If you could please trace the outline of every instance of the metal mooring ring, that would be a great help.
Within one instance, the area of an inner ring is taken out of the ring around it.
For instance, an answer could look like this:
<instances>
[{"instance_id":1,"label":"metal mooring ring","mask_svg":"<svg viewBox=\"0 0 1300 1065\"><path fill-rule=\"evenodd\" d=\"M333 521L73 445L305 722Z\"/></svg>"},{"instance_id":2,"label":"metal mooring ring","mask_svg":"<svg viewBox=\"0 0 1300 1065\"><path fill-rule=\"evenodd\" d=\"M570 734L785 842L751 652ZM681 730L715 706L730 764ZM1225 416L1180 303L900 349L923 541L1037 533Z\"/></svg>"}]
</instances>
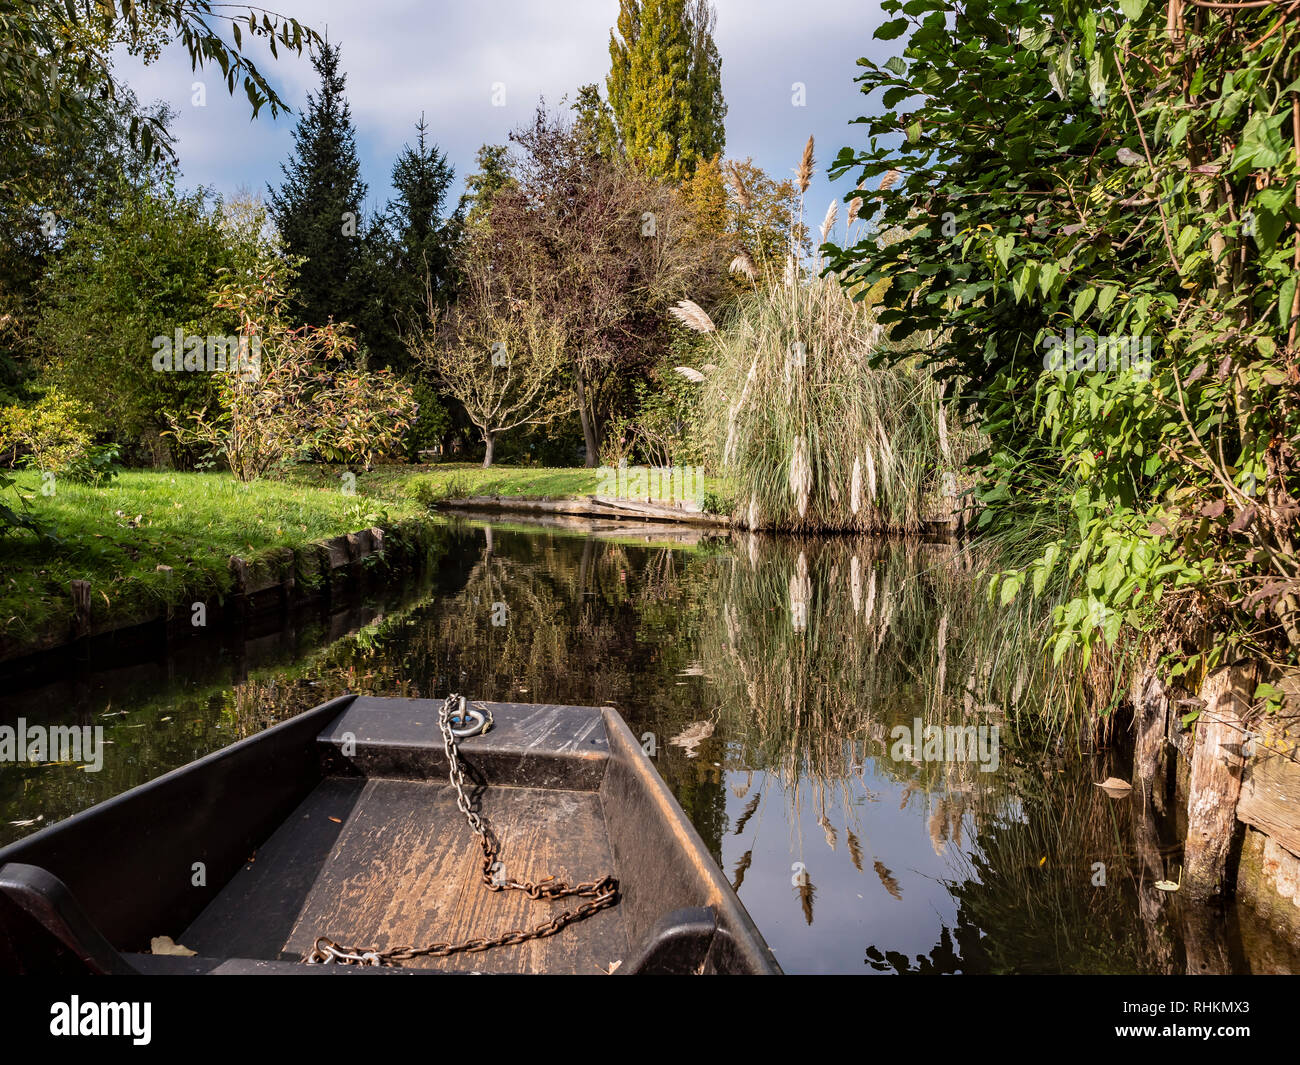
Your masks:
<instances>
[{"instance_id":1,"label":"metal mooring ring","mask_svg":"<svg viewBox=\"0 0 1300 1065\"><path fill-rule=\"evenodd\" d=\"M449 716L448 721L452 734L460 739L475 736L485 729L486 719L483 713L473 708L467 708L456 714ZM469 720L470 724L457 728L455 723Z\"/></svg>"}]
</instances>

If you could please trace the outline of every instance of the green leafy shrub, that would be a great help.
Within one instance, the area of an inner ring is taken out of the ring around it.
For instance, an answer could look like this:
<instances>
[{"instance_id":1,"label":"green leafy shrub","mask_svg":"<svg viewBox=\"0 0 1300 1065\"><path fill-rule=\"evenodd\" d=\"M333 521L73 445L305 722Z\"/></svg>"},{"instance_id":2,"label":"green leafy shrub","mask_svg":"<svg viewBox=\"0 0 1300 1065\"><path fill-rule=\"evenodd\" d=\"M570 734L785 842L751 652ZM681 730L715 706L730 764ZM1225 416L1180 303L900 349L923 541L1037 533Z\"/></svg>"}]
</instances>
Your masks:
<instances>
[{"instance_id":1,"label":"green leafy shrub","mask_svg":"<svg viewBox=\"0 0 1300 1065\"><path fill-rule=\"evenodd\" d=\"M90 445L82 455L71 464L65 472L65 476L76 482L96 487L102 487L112 482L122 470L119 463L120 447L115 443Z\"/></svg>"},{"instance_id":2,"label":"green leafy shrub","mask_svg":"<svg viewBox=\"0 0 1300 1065\"><path fill-rule=\"evenodd\" d=\"M1058 599L1049 647L1054 657L1128 643L1123 634L1142 636L1151 653L1173 655L1171 674L1194 687L1205 668L1246 656L1293 669L1300 660L1300 450L1300 209L1296 202L1300 121L1294 109L1300 41L1280 7L1264 4L1151 5L1138 0L1110 6L989 0L959 6L956 35L946 32L955 8L945 0L884 0L890 19L875 35L905 45L888 61L861 60L860 88L881 106L862 120L867 145L843 150L831 170L866 183L884 175L872 197L890 242L862 241L833 253L832 266L854 285L884 285L882 321L904 355L917 352L934 371L969 381L965 401L989 440L980 488L983 531L1026 544L1025 529L1040 533L1031 555L1002 563L994 591L1005 607L1023 591Z\"/></svg>"},{"instance_id":3,"label":"green leafy shrub","mask_svg":"<svg viewBox=\"0 0 1300 1065\"><path fill-rule=\"evenodd\" d=\"M418 412L405 435L403 443L406 456L411 462L419 461L421 451L435 449L441 445L444 437L451 427L451 416L437 391L424 382L416 382L412 387L412 397L418 408Z\"/></svg>"},{"instance_id":4,"label":"green leafy shrub","mask_svg":"<svg viewBox=\"0 0 1300 1065\"><path fill-rule=\"evenodd\" d=\"M88 463L93 434L88 425L91 413L84 403L66 396L57 389L50 389L37 403L29 407L12 406L0 411L0 453L11 451L27 466L58 475L68 474Z\"/></svg>"}]
</instances>

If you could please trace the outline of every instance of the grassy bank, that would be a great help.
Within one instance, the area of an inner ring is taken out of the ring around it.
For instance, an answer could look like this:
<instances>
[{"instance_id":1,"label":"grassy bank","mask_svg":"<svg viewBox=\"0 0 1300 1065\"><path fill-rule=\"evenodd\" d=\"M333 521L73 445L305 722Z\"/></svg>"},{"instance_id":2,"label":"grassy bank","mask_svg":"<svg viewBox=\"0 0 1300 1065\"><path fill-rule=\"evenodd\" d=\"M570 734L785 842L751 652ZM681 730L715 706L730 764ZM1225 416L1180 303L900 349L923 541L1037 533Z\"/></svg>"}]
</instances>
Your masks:
<instances>
[{"instance_id":1,"label":"grassy bank","mask_svg":"<svg viewBox=\"0 0 1300 1065\"><path fill-rule=\"evenodd\" d=\"M406 504L417 503L432 504L444 499L474 496L497 496L552 499L593 494L599 486L600 476L598 470L585 468L493 467L486 469L475 463L450 463L433 465L383 465L356 475L356 491L381 500ZM331 466L303 465L292 469L287 475L288 483L317 487L338 488L343 471Z\"/></svg>"},{"instance_id":2,"label":"grassy bank","mask_svg":"<svg viewBox=\"0 0 1300 1065\"><path fill-rule=\"evenodd\" d=\"M53 497L39 495L40 477L31 473L18 474L18 483L35 511L52 525L57 541L48 545L26 535L5 541L0 569L0 645L34 644L66 627L72 612L68 583L77 578L91 582L95 618L110 623L155 615L160 606L220 594L232 585L227 561L232 554L251 559L274 548L295 547L372 525L384 525L424 514L422 505L397 493L380 499L359 483L354 494L345 494L340 476L316 485L265 480L242 485L227 473L125 472L106 488L93 488L60 481ZM173 573L157 570L158 565L171 566Z\"/></svg>"},{"instance_id":3,"label":"grassy bank","mask_svg":"<svg viewBox=\"0 0 1300 1065\"><path fill-rule=\"evenodd\" d=\"M0 566L0 650L5 656L52 641L65 632L72 615L69 581L89 580L96 624L109 625L155 617L162 606L223 595L232 585L227 559L233 554L251 560L273 549L295 548L372 525L385 526L427 515L429 506L448 498L491 495L523 499L579 497L597 492L600 472L581 468L484 468L470 463L429 466L383 466L353 475L336 466L299 466L280 479L241 484L227 473L124 472L109 487L95 488L59 481L54 496L41 496L38 473L18 473L18 485L34 511L51 525L56 541L45 544L26 534L6 541ZM709 490L720 493L720 485L709 479Z\"/></svg>"},{"instance_id":4,"label":"grassy bank","mask_svg":"<svg viewBox=\"0 0 1300 1065\"><path fill-rule=\"evenodd\" d=\"M479 464L449 463L436 465L382 466L356 475L357 491L379 500L432 505L447 499L481 496L495 496L518 499L560 499L584 497L598 493L602 478L599 470L586 468L494 467L485 469ZM287 475L291 483L312 486L337 486L342 472L336 467L303 465L295 468ZM725 479L705 476L704 495L726 501L731 491Z\"/></svg>"}]
</instances>

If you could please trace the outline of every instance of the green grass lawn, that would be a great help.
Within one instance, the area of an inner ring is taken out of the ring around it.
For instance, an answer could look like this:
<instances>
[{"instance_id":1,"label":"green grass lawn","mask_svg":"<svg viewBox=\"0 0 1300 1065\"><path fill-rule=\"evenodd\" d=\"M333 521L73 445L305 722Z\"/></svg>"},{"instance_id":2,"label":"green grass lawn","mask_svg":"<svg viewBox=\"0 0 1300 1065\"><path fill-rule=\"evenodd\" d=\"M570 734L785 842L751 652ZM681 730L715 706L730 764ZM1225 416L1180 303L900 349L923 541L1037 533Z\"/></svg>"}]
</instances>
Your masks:
<instances>
[{"instance_id":1,"label":"green grass lawn","mask_svg":"<svg viewBox=\"0 0 1300 1065\"><path fill-rule=\"evenodd\" d=\"M444 499L494 495L522 498L560 498L588 495L596 492L600 479L599 470L582 468L508 467L483 468L480 464L464 463L378 466L371 471L357 474L357 490L380 499L434 503ZM338 484L342 472L334 467L304 465L292 469L287 476L292 483L313 485Z\"/></svg>"},{"instance_id":2,"label":"green grass lawn","mask_svg":"<svg viewBox=\"0 0 1300 1065\"><path fill-rule=\"evenodd\" d=\"M493 495L521 498L560 498L590 495L600 486L600 471L585 468L493 467L465 464L380 466L354 476L338 466L301 465L281 477L241 485L228 473L126 471L107 487L97 489L59 480L53 497L40 495L40 475L30 471L17 473L18 485L34 511L52 525L57 542L47 545L26 534L0 541L0 646L26 645L65 630L73 612L68 582L78 578L92 582L92 611L97 623L152 618L164 604L187 603L222 593L230 587L229 555L252 559L273 548L294 547L373 525L382 526L427 515L429 506L447 498ZM172 575L157 571L158 565L171 566Z\"/></svg>"},{"instance_id":3,"label":"green grass lawn","mask_svg":"<svg viewBox=\"0 0 1300 1065\"><path fill-rule=\"evenodd\" d=\"M562 499L596 495L603 477L598 469L494 466L487 469L473 463L448 463L444 464L379 466L371 471L357 474L357 490L378 499L405 502L413 500L428 505L447 499L477 496L494 496L523 499ZM303 465L293 469L287 476L294 483L312 485L337 484L341 473L336 467ZM704 488L725 501L733 490L726 479L705 475Z\"/></svg>"},{"instance_id":4,"label":"green grass lawn","mask_svg":"<svg viewBox=\"0 0 1300 1065\"><path fill-rule=\"evenodd\" d=\"M72 612L68 582L77 578L91 581L94 613L97 620L150 616L165 602L182 602L222 592L230 586L229 555L251 558L272 548L294 547L354 530L423 515L425 508L409 497L372 498L360 483L350 496L339 476L315 486L266 480L242 485L227 473L124 472L109 487L93 488L60 481L53 496L41 496L39 475L19 472L17 479L33 510L52 525L59 542L48 546L27 535L0 540L0 641L26 643L65 626ZM174 568L171 576L155 569L160 564Z\"/></svg>"}]
</instances>

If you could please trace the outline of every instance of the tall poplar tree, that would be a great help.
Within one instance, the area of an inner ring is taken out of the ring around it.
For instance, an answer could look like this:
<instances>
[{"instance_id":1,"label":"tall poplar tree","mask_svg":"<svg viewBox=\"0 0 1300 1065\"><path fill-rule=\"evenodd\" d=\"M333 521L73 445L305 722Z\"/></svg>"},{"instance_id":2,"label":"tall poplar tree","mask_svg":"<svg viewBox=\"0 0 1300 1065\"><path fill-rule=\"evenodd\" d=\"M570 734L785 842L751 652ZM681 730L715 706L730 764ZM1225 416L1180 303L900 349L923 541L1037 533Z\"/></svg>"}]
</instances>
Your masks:
<instances>
[{"instance_id":1,"label":"tall poplar tree","mask_svg":"<svg viewBox=\"0 0 1300 1065\"><path fill-rule=\"evenodd\" d=\"M362 213L367 186L361 179L350 107L345 96L346 75L339 70L339 47L326 41L312 63L321 79L320 93L308 95L308 106L294 130L295 154L281 167L286 179L279 190L268 188L271 214L289 253L306 257L297 281L297 310L306 324L319 325L329 320L357 322L368 304L365 235Z\"/></svg>"},{"instance_id":2,"label":"tall poplar tree","mask_svg":"<svg viewBox=\"0 0 1300 1065\"><path fill-rule=\"evenodd\" d=\"M725 145L725 104L721 91L720 58L712 36L717 16L709 0L621 0L617 25L610 38L611 71L607 79L609 102L624 153L632 164L649 175L677 180L691 176L699 162L720 155Z\"/></svg>"}]
</instances>

